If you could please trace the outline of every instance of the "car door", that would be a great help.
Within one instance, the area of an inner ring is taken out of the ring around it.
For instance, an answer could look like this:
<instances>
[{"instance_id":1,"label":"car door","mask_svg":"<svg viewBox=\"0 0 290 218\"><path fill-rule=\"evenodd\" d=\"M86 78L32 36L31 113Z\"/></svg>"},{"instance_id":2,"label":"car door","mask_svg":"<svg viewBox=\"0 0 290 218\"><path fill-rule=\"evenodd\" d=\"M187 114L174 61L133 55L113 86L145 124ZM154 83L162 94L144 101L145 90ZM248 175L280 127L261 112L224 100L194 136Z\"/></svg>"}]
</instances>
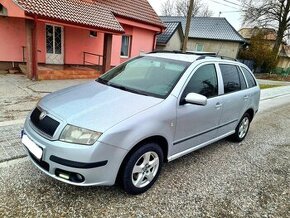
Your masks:
<instances>
[{"instance_id":1,"label":"car door","mask_svg":"<svg viewBox=\"0 0 290 218\"><path fill-rule=\"evenodd\" d=\"M247 106L249 98L247 90L247 87L245 79L241 71L238 66L231 64L219 64L219 69L221 73L223 82L223 87L224 93L221 97L222 109L222 113L220 122L218 132L217 131L218 136L226 135L234 130L242 116Z\"/></svg>"},{"instance_id":2,"label":"car door","mask_svg":"<svg viewBox=\"0 0 290 218\"><path fill-rule=\"evenodd\" d=\"M173 154L179 153L189 149L193 149L198 146L216 137L216 131L219 121L221 113L221 107L219 94L218 81L218 77L215 64L204 64L206 65L199 66L195 72L192 75L181 94L179 102L177 106L177 114L176 131L174 143L173 148ZM185 98L188 93L197 93L205 96L208 98L206 106L197 105L183 102Z\"/></svg>"}]
</instances>

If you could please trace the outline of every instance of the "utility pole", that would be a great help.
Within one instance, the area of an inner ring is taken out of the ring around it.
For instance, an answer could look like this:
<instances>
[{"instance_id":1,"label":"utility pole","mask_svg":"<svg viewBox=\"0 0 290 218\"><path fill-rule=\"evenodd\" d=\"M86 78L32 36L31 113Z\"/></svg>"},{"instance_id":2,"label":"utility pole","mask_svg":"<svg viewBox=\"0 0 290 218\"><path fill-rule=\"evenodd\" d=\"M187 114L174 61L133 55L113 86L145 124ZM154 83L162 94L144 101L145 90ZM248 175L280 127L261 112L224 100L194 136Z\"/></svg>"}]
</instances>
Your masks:
<instances>
[{"instance_id":1,"label":"utility pole","mask_svg":"<svg viewBox=\"0 0 290 218\"><path fill-rule=\"evenodd\" d=\"M194 0L190 0L190 5L188 10L187 17L186 26L184 39L182 48L182 52L185 53L187 49L187 45L189 33L191 21L192 15L193 10Z\"/></svg>"}]
</instances>

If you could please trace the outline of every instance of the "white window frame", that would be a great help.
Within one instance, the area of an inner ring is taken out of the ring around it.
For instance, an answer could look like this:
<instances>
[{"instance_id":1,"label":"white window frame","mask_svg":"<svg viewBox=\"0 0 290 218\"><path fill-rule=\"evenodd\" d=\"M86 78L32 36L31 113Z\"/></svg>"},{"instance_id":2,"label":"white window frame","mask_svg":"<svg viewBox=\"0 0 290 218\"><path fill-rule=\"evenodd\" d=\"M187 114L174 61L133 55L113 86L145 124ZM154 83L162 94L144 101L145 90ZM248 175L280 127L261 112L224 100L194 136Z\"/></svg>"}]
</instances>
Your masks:
<instances>
[{"instance_id":1,"label":"white window frame","mask_svg":"<svg viewBox=\"0 0 290 218\"><path fill-rule=\"evenodd\" d=\"M129 58L130 57L131 49L131 44L132 36L130 35L122 35L121 40L121 49L120 53L121 58ZM122 55L121 52L122 54L123 39L123 37L128 37L129 41L128 39L128 55L126 56L127 55Z\"/></svg>"}]
</instances>

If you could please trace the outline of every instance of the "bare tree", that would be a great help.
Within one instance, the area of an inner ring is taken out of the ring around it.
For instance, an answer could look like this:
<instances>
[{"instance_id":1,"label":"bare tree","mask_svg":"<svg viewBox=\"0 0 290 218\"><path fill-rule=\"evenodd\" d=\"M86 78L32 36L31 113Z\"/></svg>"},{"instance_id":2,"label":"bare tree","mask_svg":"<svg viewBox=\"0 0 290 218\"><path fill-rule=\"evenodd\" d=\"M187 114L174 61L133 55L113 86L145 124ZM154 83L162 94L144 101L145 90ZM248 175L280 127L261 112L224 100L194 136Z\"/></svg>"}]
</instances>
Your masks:
<instances>
[{"instance_id":1,"label":"bare tree","mask_svg":"<svg viewBox=\"0 0 290 218\"><path fill-rule=\"evenodd\" d=\"M172 0L167 0L167 1L162 3L161 6L161 12L163 16L171 16L175 14L175 4L174 2L176 1Z\"/></svg>"},{"instance_id":2,"label":"bare tree","mask_svg":"<svg viewBox=\"0 0 290 218\"><path fill-rule=\"evenodd\" d=\"M168 0L163 4L162 5L162 15L167 16L182 16L186 17L187 15L190 3L190 1L188 0L178 0L174 1L170 0ZM206 17L211 16L214 14L202 0L195 0L194 2L192 16L199 16Z\"/></svg>"},{"instance_id":3,"label":"bare tree","mask_svg":"<svg viewBox=\"0 0 290 218\"><path fill-rule=\"evenodd\" d=\"M279 50L284 38L288 35L288 30L290 27L290 0L243 0L244 14L244 24L257 25L263 27L274 27L277 31L277 38L273 50L273 54L278 57Z\"/></svg>"}]
</instances>

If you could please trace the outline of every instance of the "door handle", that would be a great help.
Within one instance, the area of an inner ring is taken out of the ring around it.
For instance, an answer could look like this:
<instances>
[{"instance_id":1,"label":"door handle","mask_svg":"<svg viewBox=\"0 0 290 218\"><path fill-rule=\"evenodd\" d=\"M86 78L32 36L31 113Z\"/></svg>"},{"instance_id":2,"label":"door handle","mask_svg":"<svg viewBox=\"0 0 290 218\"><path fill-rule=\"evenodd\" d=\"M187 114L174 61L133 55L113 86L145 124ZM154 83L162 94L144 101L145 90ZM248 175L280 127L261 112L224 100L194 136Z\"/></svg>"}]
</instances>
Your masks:
<instances>
[{"instance_id":1,"label":"door handle","mask_svg":"<svg viewBox=\"0 0 290 218\"><path fill-rule=\"evenodd\" d=\"M218 102L218 104L217 102L215 107L217 107L215 108L219 110L222 106L222 104Z\"/></svg>"},{"instance_id":2,"label":"door handle","mask_svg":"<svg viewBox=\"0 0 290 218\"><path fill-rule=\"evenodd\" d=\"M244 100L248 100L249 98L248 94L247 96L246 94L244 97Z\"/></svg>"}]
</instances>

